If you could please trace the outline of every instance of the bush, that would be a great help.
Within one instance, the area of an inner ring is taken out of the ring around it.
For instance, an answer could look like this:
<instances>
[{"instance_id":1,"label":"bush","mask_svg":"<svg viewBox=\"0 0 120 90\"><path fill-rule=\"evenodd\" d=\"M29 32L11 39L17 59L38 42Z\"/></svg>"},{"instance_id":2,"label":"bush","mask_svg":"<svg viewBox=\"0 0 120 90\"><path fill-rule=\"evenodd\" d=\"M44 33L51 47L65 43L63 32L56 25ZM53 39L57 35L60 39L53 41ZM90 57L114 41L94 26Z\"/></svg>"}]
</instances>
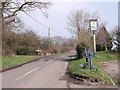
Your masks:
<instances>
[{"instance_id":1,"label":"bush","mask_svg":"<svg viewBox=\"0 0 120 90\"><path fill-rule=\"evenodd\" d=\"M102 51L105 51L106 50L106 46L104 44L102 47Z\"/></svg>"},{"instance_id":2,"label":"bush","mask_svg":"<svg viewBox=\"0 0 120 90\"><path fill-rule=\"evenodd\" d=\"M97 44L96 47L96 51L105 51L106 50L106 46L105 45ZM108 48L108 50L109 50L109 49Z\"/></svg>"},{"instance_id":3,"label":"bush","mask_svg":"<svg viewBox=\"0 0 120 90\"><path fill-rule=\"evenodd\" d=\"M28 55L32 54L32 51L27 48L20 48L16 49L16 54L19 55Z\"/></svg>"},{"instance_id":4,"label":"bush","mask_svg":"<svg viewBox=\"0 0 120 90\"><path fill-rule=\"evenodd\" d=\"M58 52L58 50L57 49L53 49L52 52L53 54L57 54Z\"/></svg>"},{"instance_id":5,"label":"bush","mask_svg":"<svg viewBox=\"0 0 120 90\"><path fill-rule=\"evenodd\" d=\"M96 46L96 51L102 51L102 45L98 44Z\"/></svg>"},{"instance_id":6,"label":"bush","mask_svg":"<svg viewBox=\"0 0 120 90\"><path fill-rule=\"evenodd\" d=\"M107 50L111 50L112 49L112 45L107 45Z\"/></svg>"},{"instance_id":7,"label":"bush","mask_svg":"<svg viewBox=\"0 0 120 90\"><path fill-rule=\"evenodd\" d=\"M77 58L79 59L83 58L84 47L83 47L79 45L76 46Z\"/></svg>"}]
</instances>

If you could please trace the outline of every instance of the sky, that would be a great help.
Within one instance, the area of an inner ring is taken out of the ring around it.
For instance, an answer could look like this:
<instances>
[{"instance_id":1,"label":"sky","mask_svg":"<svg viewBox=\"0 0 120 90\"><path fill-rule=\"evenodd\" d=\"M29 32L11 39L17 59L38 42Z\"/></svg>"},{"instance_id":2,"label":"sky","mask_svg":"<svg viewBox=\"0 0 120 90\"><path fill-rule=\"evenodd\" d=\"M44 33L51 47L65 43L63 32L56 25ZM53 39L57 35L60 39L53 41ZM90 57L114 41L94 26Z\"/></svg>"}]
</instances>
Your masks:
<instances>
[{"instance_id":1,"label":"sky","mask_svg":"<svg viewBox=\"0 0 120 90\"><path fill-rule=\"evenodd\" d=\"M67 18L73 10L79 10L83 9L88 10L92 13L93 12L98 12L101 19L100 19L101 21L106 23L106 28L109 33L113 28L114 26L118 25L118 2L93 2L88 2L72 1L68 1L64 2L60 1L61 2L56 2L51 0L52 2L52 4L47 11L48 13L48 18L45 17L41 12L41 10L35 9L37 10L26 12L34 18L41 23L46 25L50 27L51 29L51 37L57 36L68 37L74 36L67 30L68 24L67 25L68 18ZM30 28L34 31L39 35L44 36L48 36L48 28L45 27L34 20L24 13L21 12L18 17L24 22L26 27Z\"/></svg>"}]
</instances>

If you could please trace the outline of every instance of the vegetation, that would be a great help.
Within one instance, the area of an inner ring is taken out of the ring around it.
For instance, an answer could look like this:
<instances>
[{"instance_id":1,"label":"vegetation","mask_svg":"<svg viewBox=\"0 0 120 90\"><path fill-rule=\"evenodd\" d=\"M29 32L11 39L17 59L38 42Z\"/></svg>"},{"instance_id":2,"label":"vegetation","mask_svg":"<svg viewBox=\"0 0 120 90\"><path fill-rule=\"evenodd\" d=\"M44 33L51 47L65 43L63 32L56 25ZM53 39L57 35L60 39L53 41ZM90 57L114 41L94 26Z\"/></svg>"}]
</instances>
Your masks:
<instances>
[{"instance_id":1,"label":"vegetation","mask_svg":"<svg viewBox=\"0 0 120 90\"><path fill-rule=\"evenodd\" d=\"M16 54L19 55L38 55L38 53L36 52L37 51L33 52L27 48L17 48L16 50Z\"/></svg>"},{"instance_id":2,"label":"vegetation","mask_svg":"<svg viewBox=\"0 0 120 90\"><path fill-rule=\"evenodd\" d=\"M77 58L78 59L84 58L83 57L84 48L82 46L78 45L76 46Z\"/></svg>"},{"instance_id":3,"label":"vegetation","mask_svg":"<svg viewBox=\"0 0 120 90\"><path fill-rule=\"evenodd\" d=\"M112 41L116 46L117 51L120 52L120 27L116 26L116 28L115 26L111 32L111 35Z\"/></svg>"},{"instance_id":4,"label":"vegetation","mask_svg":"<svg viewBox=\"0 0 120 90\"><path fill-rule=\"evenodd\" d=\"M113 61L117 61L118 60L118 56L117 53L113 52L105 51L100 52L102 51L98 52L97 51L97 56L92 58L94 59L92 60L95 60L98 64L100 62Z\"/></svg>"},{"instance_id":5,"label":"vegetation","mask_svg":"<svg viewBox=\"0 0 120 90\"><path fill-rule=\"evenodd\" d=\"M97 52L97 56L96 56L92 58L93 60L93 62L94 68L91 72L90 69L84 70L82 65L81 67L80 64L84 65L85 61L85 58L83 58L79 60L70 61L69 68L69 69L71 73L71 74L76 75L81 75L90 77L96 79L100 80L105 84L110 84L108 85L112 84L112 82L109 75L103 70L104 69L99 66L99 62L111 61L116 60L118 59L116 54L107 52Z\"/></svg>"},{"instance_id":6,"label":"vegetation","mask_svg":"<svg viewBox=\"0 0 120 90\"><path fill-rule=\"evenodd\" d=\"M45 56L47 52L48 54L48 50L51 54L62 53L66 52L68 51L72 49L73 49L74 45L75 44L70 44L73 43L73 39L71 38L64 38L60 37L60 36L58 37L63 38L58 41L61 43L59 44L60 43L56 43L57 39L56 37L56 40L53 36L53 38L51 38L50 44L49 41L48 37L40 37L40 35L38 35L31 30L25 30L24 32L18 33L17 31L17 33L13 31L7 31L7 30L6 28L3 32L3 40L2 45L3 43L2 50L3 48L2 52L3 56L9 56L14 54L21 55L32 55L37 54L36 51L36 50L40 49L42 51L38 54L41 55L42 55L42 52ZM49 43L50 45L50 52L49 49ZM9 28L12 26L7 27Z\"/></svg>"},{"instance_id":7,"label":"vegetation","mask_svg":"<svg viewBox=\"0 0 120 90\"><path fill-rule=\"evenodd\" d=\"M16 56L12 57L14 56L11 56L7 57L2 57L2 59L1 58L0 60L2 60L2 66L3 69L15 66L15 65L19 65L23 63L25 63L29 61L37 59L37 57L25 56Z\"/></svg>"},{"instance_id":8,"label":"vegetation","mask_svg":"<svg viewBox=\"0 0 120 90\"><path fill-rule=\"evenodd\" d=\"M95 34L97 34L96 37L96 41L98 45L102 45L101 46L101 50L104 51L107 49L107 50L111 50L112 46L113 48L112 41L110 35L107 30L105 26L102 26L98 32ZM98 51L100 48L97 47ZM101 36L102 34L102 38Z\"/></svg>"},{"instance_id":9,"label":"vegetation","mask_svg":"<svg viewBox=\"0 0 120 90\"><path fill-rule=\"evenodd\" d=\"M24 0L23 1L23 2L18 1L13 3L12 0L8 1L10 2L2 2L3 12L3 20L2 37L2 55L5 56L11 56L16 54L19 55L32 55L36 54L36 50L40 50L42 51L38 54L41 55L45 55L49 52L49 53L54 54L58 53L67 52L70 48L74 46L73 44L71 46L71 43L73 43L73 40L72 38L63 38L59 36L58 36L51 38L45 37L41 37L41 35L39 35L29 28L25 28L24 25L25 25L17 16L20 12L21 11L27 12L28 11L32 11L36 9L43 9L41 10L44 15L44 16L48 17L46 10L47 9L50 7L51 3L52 2L27 2ZM62 38L63 39L58 39L58 41L56 37ZM49 51L49 46L50 46L50 50ZM50 39L50 41L49 43L49 39ZM60 43L57 42L59 41Z\"/></svg>"},{"instance_id":10,"label":"vegetation","mask_svg":"<svg viewBox=\"0 0 120 90\"><path fill-rule=\"evenodd\" d=\"M71 33L75 35L77 39L76 43L80 45L83 44L87 47L85 48L90 48L92 50L93 43L91 42L93 41L92 38L93 40L92 35L93 32L89 30L89 20L94 17L95 18L99 19L99 15L98 17L97 12L90 13L88 10L80 9L82 10L72 10L72 11L68 17L68 29Z\"/></svg>"},{"instance_id":11,"label":"vegetation","mask_svg":"<svg viewBox=\"0 0 120 90\"><path fill-rule=\"evenodd\" d=\"M17 13L21 11L25 12L37 9L42 9L42 14L43 12L44 16L48 17L46 10L47 9L48 9L51 4L50 2L26 2L26 0L13 2L13 0L8 0L10 1L4 0L5 1L1 2L2 6L2 13L3 11L2 19L3 23L2 32L2 45L3 43L2 51L2 55L4 56L8 56L14 54L15 54L15 50L18 48L22 48L27 47L32 51L34 51L39 44L37 43L39 39L38 40L38 35L30 30L28 28L27 31L24 27L24 26L23 22L16 16L20 13Z\"/></svg>"}]
</instances>

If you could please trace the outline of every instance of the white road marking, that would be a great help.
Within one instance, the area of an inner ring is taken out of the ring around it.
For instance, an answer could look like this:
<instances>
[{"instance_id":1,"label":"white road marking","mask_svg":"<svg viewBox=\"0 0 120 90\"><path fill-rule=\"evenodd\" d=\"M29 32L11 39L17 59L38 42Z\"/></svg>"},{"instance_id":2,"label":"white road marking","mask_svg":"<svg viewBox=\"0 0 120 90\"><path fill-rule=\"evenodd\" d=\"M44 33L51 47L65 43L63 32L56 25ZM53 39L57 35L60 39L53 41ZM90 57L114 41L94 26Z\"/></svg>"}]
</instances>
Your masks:
<instances>
[{"instance_id":1,"label":"white road marking","mask_svg":"<svg viewBox=\"0 0 120 90\"><path fill-rule=\"evenodd\" d=\"M67 69L68 65L68 63L66 63L65 69Z\"/></svg>"},{"instance_id":2,"label":"white road marking","mask_svg":"<svg viewBox=\"0 0 120 90\"><path fill-rule=\"evenodd\" d=\"M38 69L40 68L38 67L34 69L23 75L16 79L17 80L18 80L29 74Z\"/></svg>"},{"instance_id":3,"label":"white road marking","mask_svg":"<svg viewBox=\"0 0 120 90\"><path fill-rule=\"evenodd\" d=\"M50 63L54 61L52 60L48 62L43 65L48 65Z\"/></svg>"},{"instance_id":4,"label":"white road marking","mask_svg":"<svg viewBox=\"0 0 120 90\"><path fill-rule=\"evenodd\" d=\"M109 76L109 78L114 86L115 85L116 85L112 78Z\"/></svg>"}]
</instances>

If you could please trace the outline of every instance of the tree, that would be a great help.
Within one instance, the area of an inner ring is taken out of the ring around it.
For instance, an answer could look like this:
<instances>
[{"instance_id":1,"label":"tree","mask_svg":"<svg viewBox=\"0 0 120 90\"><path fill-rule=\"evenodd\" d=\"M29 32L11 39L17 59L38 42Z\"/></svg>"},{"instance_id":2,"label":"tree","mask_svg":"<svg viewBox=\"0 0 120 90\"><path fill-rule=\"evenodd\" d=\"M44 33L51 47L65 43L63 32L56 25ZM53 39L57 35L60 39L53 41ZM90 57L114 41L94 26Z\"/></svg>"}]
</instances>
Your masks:
<instances>
[{"instance_id":1,"label":"tree","mask_svg":"<svg viewBox=\"0 0 120 90\"><path fill-rule=\"evenodd\" d=\"M25 12L37 9L40 9L43 14L47 17L47 12L45 12L46 8L47 10L48 8L51 4L50 2L26 2L26 0L15 0L17 1L11 0L5 0L1 2L2 8L0 8L1 11L2 9L2 18L0 18L1 19L2 19L3 26L2 31L3 41L2 39L3 52L1 52L5 55L6 55L10 54L13 50L14 52L14 48L20 47L22 43L23 45L23 42L25 47L25 44L34 49L38 46L35 45L37 45L36 43L37 41L35 40L38 40L36 36L37 36L36 34L32 33L32 32L28 34L29 33L24 34L26 33L21 33L21 32L24 28L24 24L19 19L17 16L17 13L18 15L20 11L21 11ZM25 39L27 40L23 40L21 37L24 35L26 35ZM30 38L31 35L31 40ZM19 30L20 32L18 32ZM21 41L22 40L24 41ZM30 43L31 42L33 43Z\"/></svg>"},{"instance_id":2,"label":"tree","mask_svg":"<svg viewBox=\"0 0 120 90\"><path fill-rule=\"evenodd\" d=\"M59 46L62 45L65 39L60 36L55 36L54 38L53 36L53 40L55 44L55 45Z\"/></svg>"},{"instance_id":3,"label":"tree","mask_svg":"<svg viewBox=\"0 0 120 90\"><path fill-rule=\"evenodd\" d=\"M47 17L47 13L43 11L43 9L47 9L51 4L50 2L26 2L26 0L19 1L17 0L16 2L12 0L9 0L9 2L6 0L5 1L0 4L2 4L3 18L3 23L6 24L10 24L11 22L15 22L15 18L17 15L19 11L26 11L24 12L31 10L32 9L36 9L36 8L41 10L43 14Z\"/></svg>"},{"instance_id":4,"label":"tree","mask_svg":"<svg viewBox=\"0 0 120 90\"><path fill-rule=\"evenodd\" d=\"M96 39L97 44L100 45L107 46L107 49L110 50L111 50L112 46L113 46L112 43L110 35L107 30L105 26L102 26L100 30L97 32Z\"/></svg>"},{"instance_id":5,"label":"tree","mask_svg":"<svg viewBox=\"0 0 120 90\"><path fill-rule=\"evenodd\" d=\"M114 27L111 33L112 42L116 45L118 50L120 51L120 29L117 25L116 27Z\"/></svg>"},{"instance_id":6,"label":"tree","mask_svg":"<svg viewBox=\"0 0 120 90\"><path fill-rule=\"evenodd\" d=\"M92 32L89 31L89 20L94 16L87 11L85 10L75 10L77 11L72 11L70 15L68 17L68 30L74 34L75 34L76 38L77 36L78 41L77 45L78 43L79 45L84 43L84 45L90 48L94 47L92 45ZM98 19L98 16L95 16L93 17Z\"/></svg>"}]
</instances>

